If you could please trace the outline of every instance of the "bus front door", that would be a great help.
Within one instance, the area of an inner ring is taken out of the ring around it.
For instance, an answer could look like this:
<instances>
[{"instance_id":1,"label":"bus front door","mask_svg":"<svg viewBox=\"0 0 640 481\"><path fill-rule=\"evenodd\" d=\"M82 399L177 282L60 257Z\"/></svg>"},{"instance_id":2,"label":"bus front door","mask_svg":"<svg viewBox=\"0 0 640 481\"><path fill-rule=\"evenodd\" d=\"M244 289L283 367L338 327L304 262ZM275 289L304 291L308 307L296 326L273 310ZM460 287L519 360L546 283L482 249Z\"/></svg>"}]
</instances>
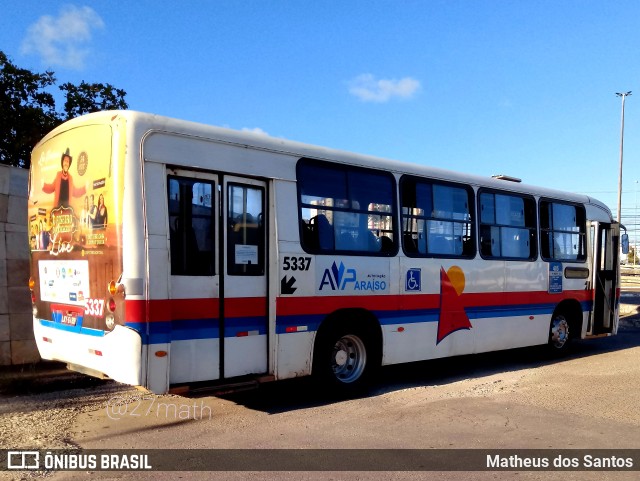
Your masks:
<instances>
[{"instance_id":1,"label":"bus front door","mask_svg":"<svg viewBox=\"0 0 640 481\"><path fill-rule=\"evenodd\" d=\"M267 346L266 199L266 182L205 172L170 169L168 173L168 200L171 251L170 302L171 312L159 314L170 317L170 338L171 348L169 382L174 384L267 373Z\"/></svg>"},{"instance_id":2,"label":"bus front door","mask_svg":"<svg viewBox=\"0 0 640 481\"><path fill-rule=\"evenodd\" d=\"M591 231L593 268L592 273L593 299L593 308L592 313L586 335L599 335L616 332L618 326L616 321L618 281L619 249L620 230L618 224L593 222L590 227Z\"/></svg>"},{"instance_id":3,"label":"bus front door","mask_svg":"<svg viewBox=\"0 0 640 481\"><path fill-rule=\"evenodd\" d=\"M259 374L266 373L268 368L267 277L267 238L266 183L258 180L228 176L222 178L222 241L225 247L221 251L221 286L223 294L221 298L221 374L225 378L251 374Z\"/></svg>"}]
</instances>

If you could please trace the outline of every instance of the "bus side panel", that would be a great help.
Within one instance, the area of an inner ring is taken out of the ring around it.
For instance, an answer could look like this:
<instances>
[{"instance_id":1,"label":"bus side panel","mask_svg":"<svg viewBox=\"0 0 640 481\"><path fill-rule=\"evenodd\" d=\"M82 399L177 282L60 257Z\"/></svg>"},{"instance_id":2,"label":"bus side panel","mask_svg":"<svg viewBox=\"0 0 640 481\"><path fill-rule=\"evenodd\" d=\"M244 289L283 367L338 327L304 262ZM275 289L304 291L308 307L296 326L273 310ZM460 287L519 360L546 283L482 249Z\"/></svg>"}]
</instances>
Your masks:
<instances>
[{"instance_id":1,"label":"bus side panel","mask_svg":"<svg viewBox=\"0 0 640 481\"><path fill-rule=\"evenodd\" d=\"M137 122L135 116L125 122L124 117L120 120L121 128L126 127L125 131L120 134L121 142L119 157L125 159L124 166L125 183L122 208L123 212L122 233L123 256L122 277L121 281L126 293L125 326L137 331L141 339L137 355L139 359L137 363L140 367L140 378L135 385L146 386L147 370L147 314L146 293L147 281L146 266L145 229L142 180L142 168L139 147L139 139L147 127L144 122Z\"/></svg>"},{"instance_id":2,"label":"bus side panel","mask_svg":"<svg viewBox=\"0 0 640 481\"><path fill-rule=\"evenodd\" d=\"M148 289L149 303L147 334L146 341L148 346L147 359L147 387L153 392L167 392L169 387L169 367L172 353L170 348L171 328L171 310L167 308L167 303L163 301L169 298L169 280L167 246L168 223L164 208L166 193L164 166L160 164L144 162L144 199L146 212L148 271Z\"/></svg>"},{"instance_id":3,"label":"bus side panel","mask_svg":"<svg viewBox=\"0 0 640 481\"><path fill-rule=\"evenodd\" d=\"M272 268L270 288L275 291L276 299L273 321L270 325L270 333L274 341L270 351L274 356L275 374L277 379L284 379L311 374L311 368L315 330L306 323L307 319L301 316L296 321L287 317L286 307L288 300L292 297L291 290L295 287L294 295L308 289L310 296L313 290L310 284L315 277L315 260L302 250L299 237L297 204L296 200L297 192L295 182L274 181L275 213L277 236L277 256L275 264ZM307 271L298 271L284 270L283 262L285 255L288 259L293 256L310 259ZM282 292L282 282L286 288L287 282L292 283L291 289ZM292 323L288 332L285 323L289 321Z\"/></svg>"},{"instance_id":4,"label":"bus side panel","mask_svg":"<svg viewBox=\"0 0 640 481\"><path fill-rule=\"evenodd\" d=\"M542 344L547 343L549 323L554 307L550 305L546 295L548 271L547 263L536 261L505 261L504 288L504 294L482 303L488 305L476 307L478 319L474 320L474 324L477 329L477 352L486 352ZM484 263L491 263L496 261L484 261Z\"/></svg>"}]
</instances>

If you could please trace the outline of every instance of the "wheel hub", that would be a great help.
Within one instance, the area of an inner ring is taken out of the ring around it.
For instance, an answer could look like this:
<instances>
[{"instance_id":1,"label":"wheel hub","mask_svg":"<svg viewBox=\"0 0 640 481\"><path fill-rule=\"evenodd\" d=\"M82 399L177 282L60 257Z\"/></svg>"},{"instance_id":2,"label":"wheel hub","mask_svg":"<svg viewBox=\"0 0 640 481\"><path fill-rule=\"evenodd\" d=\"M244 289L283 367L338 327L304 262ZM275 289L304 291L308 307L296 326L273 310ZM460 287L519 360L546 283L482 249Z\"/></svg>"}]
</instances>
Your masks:
<instances>
[{"instance_id":1,"label":"wheel hub","mask_svg":"<svg viewBox=\"0 0 640 481\"><path fill-rule=\"evenodd\" d=\"M356 335L345 335L337 341L333 348L332 361L332 367L334 374L338 380L344 383L350 383L355 381L360 378L366 366L367 359L365 346L362 340Z\"/></svg>"},{"instance_id":2,"label":"wheel hub","mask_svg":"<svg viewBox=\"0 0 640 481\"><path fill-rule=\"evenodd\" d=\"M337 366L344 366L346 363L348 359L348 355L346 351L344 350L340 350L336 353L335 358L335 362Z\"/></svg>"},{"instance_id":3,"label":"wheel hub","mask_svg":"<svg viewBox=\"0 0 640 481\"><path fill-rule=\"evenodd\" d=\"M554 347L559 349L563 347L567 342L569 338L569 326L567 322L562 316L553 320L551 332L551 341Z\"/></svg>"}]
</instances>

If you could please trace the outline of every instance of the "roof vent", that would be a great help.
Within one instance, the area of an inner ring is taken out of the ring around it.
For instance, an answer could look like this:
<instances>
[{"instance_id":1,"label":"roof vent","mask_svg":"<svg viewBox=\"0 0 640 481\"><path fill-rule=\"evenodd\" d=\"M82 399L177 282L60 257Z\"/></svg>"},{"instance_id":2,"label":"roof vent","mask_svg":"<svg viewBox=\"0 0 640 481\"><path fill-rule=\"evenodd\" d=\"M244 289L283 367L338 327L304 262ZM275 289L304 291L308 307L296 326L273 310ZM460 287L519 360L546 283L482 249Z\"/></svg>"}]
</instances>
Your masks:
<instances>
[{"instance_id":1,"label":"roof vent","mask_svg":"<svg viewBox=\"0 0 640 481\"><path fill-rule=\"evenodd\" d=\"M521 183L523 181L519 178L501 174L496 174L498 175L492 175L492 178L500 180L508 181L517 183Z\"/></svg>"}]
</instances>

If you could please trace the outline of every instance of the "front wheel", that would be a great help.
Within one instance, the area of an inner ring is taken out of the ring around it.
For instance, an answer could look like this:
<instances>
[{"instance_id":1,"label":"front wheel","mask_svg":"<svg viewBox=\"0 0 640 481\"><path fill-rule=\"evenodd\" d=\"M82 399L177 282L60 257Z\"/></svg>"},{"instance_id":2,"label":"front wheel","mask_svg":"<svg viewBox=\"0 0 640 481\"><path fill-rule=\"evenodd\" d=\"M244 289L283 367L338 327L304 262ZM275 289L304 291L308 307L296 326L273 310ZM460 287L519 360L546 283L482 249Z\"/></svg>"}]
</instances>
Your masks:
<instances>
[{"instance_id":1,"label":"front wheel","mask_svg":"<svg viewBox=\"0 0 640 481\"><path fill-rule=\"evenodd\" d=\"M565 315L561 313L556 313L552 318L550 326L548 345L550 352L556 354L564 354L569 348L571 338L570 325L568 320Z\"/></svg>"},{"instance_id":2,"label":"front wheel","mask_svg":"<svg viewBox=\"0 0 640 481\"><path fill-rule=\"evenodd\" d=\"M313 373L317 380L334 394L350 396L362 393L369 385L373 375L380 363L379 356L370 336L361 328L357 329L346 324L342 326L336 326L321 334L317 341L314 354Z\"/></svg>"}]
</instances>

